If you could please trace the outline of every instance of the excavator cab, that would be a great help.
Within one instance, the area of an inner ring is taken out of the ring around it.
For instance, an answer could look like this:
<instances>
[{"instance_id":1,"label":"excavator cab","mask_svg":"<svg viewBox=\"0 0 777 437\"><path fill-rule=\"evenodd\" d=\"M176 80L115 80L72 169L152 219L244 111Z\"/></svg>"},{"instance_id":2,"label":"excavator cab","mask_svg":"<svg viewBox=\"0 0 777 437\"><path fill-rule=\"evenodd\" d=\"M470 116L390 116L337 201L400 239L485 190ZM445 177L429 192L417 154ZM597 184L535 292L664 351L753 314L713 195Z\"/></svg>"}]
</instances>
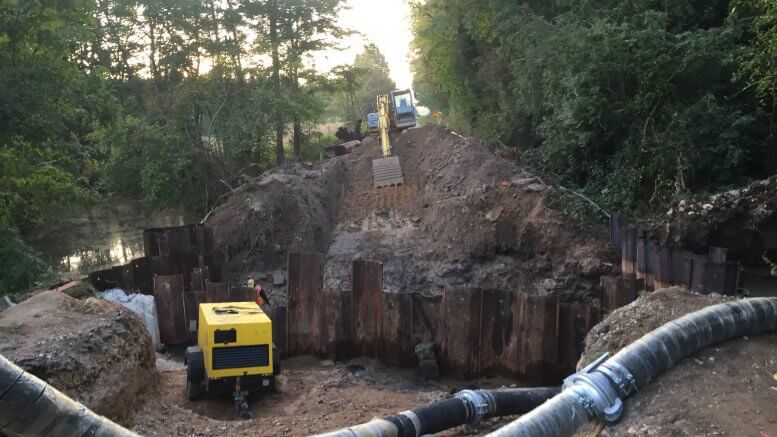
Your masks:
<instances>
[{"instance_id":1,"label":"excavator cab","mask_svg":"<svg viewBox=\"0 0 777 437\"><path fill-rule=\"evenodd\" d=\"M392 124L391 117L393 111L392 104L393 92L392 95L382 95L377 97L377 103L379 116L379 125L381 142L382 158L373 160L373 168L374 184L375 188L380 188L388 186L395 186L404 184L403 177L399 157L392 156L389 132Z\"/></svg>"},{"instance_id":2,"label":"excavator cab","mask_svg":"<svg viewBox=\"0 0 777 437\"><path fill-rule=\"evenodd\" d=\"M407 128L416 127L417 123L416 113L411 90L407 89L408 90L398 90L391 93L391 105L393 120L392 127L395 129L400 131Z\"/></svg>"}]
</instances>

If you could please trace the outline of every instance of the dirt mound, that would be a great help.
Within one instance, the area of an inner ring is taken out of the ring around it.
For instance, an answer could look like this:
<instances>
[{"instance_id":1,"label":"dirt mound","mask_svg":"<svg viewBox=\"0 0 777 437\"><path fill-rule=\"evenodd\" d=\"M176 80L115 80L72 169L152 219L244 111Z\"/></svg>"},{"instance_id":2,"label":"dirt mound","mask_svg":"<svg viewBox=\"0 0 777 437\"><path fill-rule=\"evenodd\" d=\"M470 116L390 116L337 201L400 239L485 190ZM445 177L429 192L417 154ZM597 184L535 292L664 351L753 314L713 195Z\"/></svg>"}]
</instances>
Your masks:
<instances>
[{"instance_id":1,"label":"dirt mound","mask_svg":"<svg viewBox=\"0 0 777 437\"><path fill-rule=\"evenodd\" d=\"M730 257L752 265L762 262L762 256L768 256L777 261L777 176L751 184L746 187L716 194L694 202L680 201L669 210L664 221L654 226L654 231L660 238L691 250L705 251L708 246L728 247Z\"/></svg>"},{"instance_id":2,"label":"dirt mound","mask_svg":"<svg viewBox=\"0 0 777 437\"><path fill-rule=\"evenodd\" d=\"M233 196L228 203L209 223L214 229L220 248L231 251L235 276L281 268L287 251L313 250L326 254L324 285L326 289L346 291L349 287L350 261L359 258L381 261L384 266L384 287L388 292L415 291L436 295L447 285L518 289L529 292L558 294L573 301L592 296L600 275L608 270L609 251L604 243L606 237L599 227L576 223L554 207L558 197L552 189L513 163L497 156L481 140L464 138L435 126L427 126L392 136L394 154L401 157L405 186L375 190L372 184L372 159L381 157L378 139L372 136L348 155L338 157L320 166L274 173L257 185ZM262 211L276 211L271 232L262 231L257 215ZM253 244L257 235L268 235L264 245ZM246 256L250 249L258 255Z\"/></svg>"},{"instance_id":3,"label":"dirt mound","mask_svg":"<svg viewBox=\"0 0 777 437\"><path fill-rule=\"evenodd\" d=\"M777 435L777 381L773 378L777 371L777 334L736 340L708 349L680 362L671 370L657 378L626 401L625 415L619 423L605 429L603 435L677 436L688 435ZM671 288L654 292L614 312L588 334L585 351L577 367L592 360L606 351L615 352L647 333L667 322L705 307L727 301L725 297L700 295L678 288Z\"/></svg>"},{"instance_id":4,"label":"dirt mound","mask_svg":"<svg viewBox=\"0 0 777 437\"><path fill-rule=\"evenodd\" d=\"M301 164L265 175L258 183L246 186L244 190L234 193L226 204L207 223L214 228L216 249L226 254L232 271L244 271L246 266L259 264L271 269L285 266L287 251L325 251L329 244L345 182L345 167L343 161L329 161L321 165L307 165Z\"/></svg>"},{"instance_id":5,"label":"dirt mound","mask_svg":"<svg viewBox=\"0 0 777 437\"><path fill-rule=\"evenodd\" d=\"M326 258L325 288L346 289L348 282L348 264L351 258L366 258L381 261L384 265L384 288L388 291L417 291L435 294L448 285L493 288L513 288L533 293L552 293L576 299L589 295L604 268L608 250L594 239L595 229L572 221L552 206L557 199L552 189L513 163L495 155L482 140L464 138L434 125L408 131L393 138L394 154L400 157L405 180L404 187L375 190L372 186L371 160L380 154L377 138L372 138L350 156L352 180L343 202L338 227Z\"/></svg>"},{"instance_id":6,"label":"dirt mound","mask_svg":"<svg viewBox=\"0 0 777 437\"><path fill-rule=\"evenodd\" d=\"M153 348L150 337L143 324L134 314L115 304L95 299L80 301L54 290L40 293L0 314L0 353L19 365L98 413L122 422L134 411L139 398L156 379Z\"/></svg>"}]
</instances>

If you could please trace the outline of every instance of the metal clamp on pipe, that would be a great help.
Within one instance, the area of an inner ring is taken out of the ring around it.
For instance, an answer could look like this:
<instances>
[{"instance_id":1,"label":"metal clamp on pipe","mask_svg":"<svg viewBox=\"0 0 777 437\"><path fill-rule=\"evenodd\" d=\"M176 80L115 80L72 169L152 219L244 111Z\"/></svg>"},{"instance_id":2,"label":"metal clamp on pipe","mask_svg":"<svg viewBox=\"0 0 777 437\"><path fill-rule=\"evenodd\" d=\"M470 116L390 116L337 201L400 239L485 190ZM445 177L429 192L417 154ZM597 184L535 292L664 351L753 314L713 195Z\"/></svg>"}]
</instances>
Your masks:
<instances>
[{"instance_id":1,"label":"metal clamp on pipe","mask_svg":"<svg viewBox=\"0 0 777 437\"><path fill-rule=\"evenodd\" d=\"M474 425L478 424L484 417L492 415L495 410L495 403L494 398L487 390L463 390L455 394L455 397L464 401L467 411L467 424Z\"/></svg>"},{"instance_id":2,"label":"metal clamp on pipe","mask_svg":"<svg viewBox=\"0 0 777 437\"><path fill-rule=\"evenodd\" d=\"M610 353L605 353L579 372L565 378L563 388L572 390L581 406L585 409L590 418L598 417L604 414L605 419L611 422L616 421L621 415L623 411L623 398L627 397L631 392L636 391L633 376L624 368L616 364L615 366L603 365L610 357Z\"/></svg>"}]
</instances>

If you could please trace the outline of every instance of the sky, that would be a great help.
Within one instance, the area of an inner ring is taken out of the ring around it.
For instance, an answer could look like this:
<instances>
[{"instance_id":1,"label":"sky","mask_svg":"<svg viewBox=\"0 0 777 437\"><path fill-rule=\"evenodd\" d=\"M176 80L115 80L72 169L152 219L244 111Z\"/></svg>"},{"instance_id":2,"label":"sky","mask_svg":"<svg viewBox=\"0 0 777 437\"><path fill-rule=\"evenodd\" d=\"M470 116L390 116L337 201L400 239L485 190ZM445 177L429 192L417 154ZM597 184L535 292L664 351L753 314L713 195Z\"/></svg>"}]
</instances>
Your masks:
<instances>
[{"instance_id":1,"label":"sky","mask_svg":"<svg viewBox=\"0 0 777 437\"><path fill-rule=\"evenodd\" d=\"M409 46L412 39L412 34L410 29L409 8L405 0L348 0L349 9L343 11L340 16L339 22L342 27L349 28L363 34L352 36L343 42L343 50L330 50L316 54L313 59L319 71L328 71L333 67L343 64L351 64L357 54L361 52L366 40L375 44L386 58L390 68L392 79L396 82L398 89L412 88L412 76L409 63Z\"/></svg>"}]
</instances>

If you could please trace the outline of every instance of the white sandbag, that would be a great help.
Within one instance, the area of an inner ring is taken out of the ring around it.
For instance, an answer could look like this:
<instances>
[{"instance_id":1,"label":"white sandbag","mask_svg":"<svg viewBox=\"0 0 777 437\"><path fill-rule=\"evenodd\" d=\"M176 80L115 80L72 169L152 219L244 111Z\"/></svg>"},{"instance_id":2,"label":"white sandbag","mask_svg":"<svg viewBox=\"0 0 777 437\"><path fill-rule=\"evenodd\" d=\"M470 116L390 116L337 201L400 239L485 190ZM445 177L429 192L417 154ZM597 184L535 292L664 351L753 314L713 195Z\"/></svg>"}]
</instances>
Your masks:
<instances>
[{"instance_id":1,"label":"white sandbag","mask_svg":"<svg viewBox=\"0 0 777 437\"><path fill-rule=\"evenodd\" d=\"M127 295L122 289L117 288L105 291L101 297L107 300L116 302L129 309L140 317L147 329L157 350L161 348L161 342L154 295L132 294Z\"/></svg>"}]
</instances>

